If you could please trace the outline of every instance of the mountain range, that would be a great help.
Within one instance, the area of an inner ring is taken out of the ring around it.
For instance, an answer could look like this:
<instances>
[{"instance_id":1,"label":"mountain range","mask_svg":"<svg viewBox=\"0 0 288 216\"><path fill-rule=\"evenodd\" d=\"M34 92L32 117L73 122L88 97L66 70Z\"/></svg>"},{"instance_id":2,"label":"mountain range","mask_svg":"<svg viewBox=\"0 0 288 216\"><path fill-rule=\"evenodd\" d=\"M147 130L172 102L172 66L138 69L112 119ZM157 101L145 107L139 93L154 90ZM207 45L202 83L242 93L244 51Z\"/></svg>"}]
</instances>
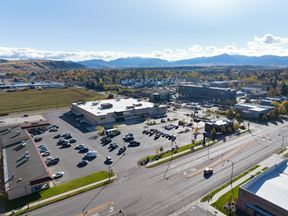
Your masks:
<instances>
[{"instance_id":1,"label":"mountain range","mask_svg":"<svg viewBox=\"0 0 288 216\"><path fill-rule=\"evenodd\" d=\"M257 57L250 56L221 54L223 55L208 57L201 57L181 60L175 61L169 61L158 58L147 58L137 57L119 58L111 61L107 61L100 59L95 59L77 62L69 61L38 60L8 60L0 59L0 72L19 72L24 71L28 72L35 71L60 70L78 69L97 68L95 69L112 68L150 68L173 67L203 66L238 66L242 65L259 66L267 66L288 67L288 56L285 57L269 55Z\"/></svg>"},{"instance_id":2,"label":"mountain range","mask_svg":"<svg viewBox=\"0 0 288 216\"><path fill-rule=\"evenodd\" d=\"M210 57L200 57L194 58L175 61L169 61L158 58L145 58L137 57L119 58L111 61L107 61L100 59L95 59L77 62L89 68L124 68L157 67L172 67L195 66L199 66L222 65L250 65L273 66L288 66L288 56L279 56L267 55L258 57L254 56L234 55L224 54Z\"/></svg>"}]
</instances>

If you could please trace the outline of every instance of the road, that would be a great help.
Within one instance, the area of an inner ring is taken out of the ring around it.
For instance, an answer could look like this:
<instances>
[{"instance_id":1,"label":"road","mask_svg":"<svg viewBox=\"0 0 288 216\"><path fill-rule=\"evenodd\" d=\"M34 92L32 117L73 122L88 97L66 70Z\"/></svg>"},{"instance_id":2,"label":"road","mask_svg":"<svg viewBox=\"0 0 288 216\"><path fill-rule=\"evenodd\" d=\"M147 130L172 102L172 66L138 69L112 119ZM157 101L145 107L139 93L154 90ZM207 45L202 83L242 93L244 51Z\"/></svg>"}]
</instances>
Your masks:
<instances>
[{"instance_id":1,"label":"road","mask_svg":"<svg viewBox=\"0 0 288 216\"><path fill-rule=\"evenodd\" d=\"M255 165L273 153L277 152L281 147L281 138L278 133L288 136L288 123L285 122L278 125L270 124L263 129L250 133L244 134L213 146L210 149L209 159L206 149L191 154L155 168L147 169L142 167L134 168L118 173L119 179L112 184L67 199L47 206L34 211L27 215L33 215L50 216L81 215L82 209L86 206L86 210L90 210L97 209L104 205L105 207L98 211L98 215L118 215L119 209L126 215L161 215L168 215L197 199L230 179L231 164L225 160L229 159L235 162L234 171L234 176ZM204 168L209 166L214 168L214 175L208 179L204 179L202 173ZM195 207L190 210L192 215L207 215ZM163 177L168 168L166 179ZM283 146L287 146L286 140ZM117 173L117 163L115 169ZM185 215L189 215L186 211Z\"/></svg>"}]
</instances>

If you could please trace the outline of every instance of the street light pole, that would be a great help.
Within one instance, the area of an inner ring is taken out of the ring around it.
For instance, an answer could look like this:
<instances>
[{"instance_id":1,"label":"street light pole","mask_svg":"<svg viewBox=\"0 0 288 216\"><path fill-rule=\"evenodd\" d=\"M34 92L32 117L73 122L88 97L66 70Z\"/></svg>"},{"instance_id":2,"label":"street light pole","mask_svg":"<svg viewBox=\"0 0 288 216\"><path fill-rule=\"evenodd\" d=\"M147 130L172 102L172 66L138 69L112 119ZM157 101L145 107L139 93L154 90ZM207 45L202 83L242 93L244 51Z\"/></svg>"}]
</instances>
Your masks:
<instances>
[{"instance_id":1,"label":"street light pole","mask_svg":"<svg viewBox=\"0 0 288 216\"><path fill-rule=\"evenodd\" d=\"M110 183L111 173L111 166L109 164L108 169L108 175L109 181Z\"/></svg>"},{"instance_id":2,"label":"street light pole","mask_svg":"<svg viewBox=\"0 0 288 216\"><path fill-rule=\"evenodd\" d=\"M226 161L231 162L231 172L230 181L231 191L232 201L234 202L233 186L232 184L233 182L233 174L234 164L235 164L232 160L228 160Z\"/></svg>"},{"instance_id":3,"label":"street light pole","mask_svg":"<svg viewBox=\"0 0 288 216\"><path fill-rule=\"evenodd\" d=\"M281 150L281 155L283 153L284 145L284 140L286 136L280 135L282 134L279 134L277 135L282 137Z\"/></svg>"}]
</instances>

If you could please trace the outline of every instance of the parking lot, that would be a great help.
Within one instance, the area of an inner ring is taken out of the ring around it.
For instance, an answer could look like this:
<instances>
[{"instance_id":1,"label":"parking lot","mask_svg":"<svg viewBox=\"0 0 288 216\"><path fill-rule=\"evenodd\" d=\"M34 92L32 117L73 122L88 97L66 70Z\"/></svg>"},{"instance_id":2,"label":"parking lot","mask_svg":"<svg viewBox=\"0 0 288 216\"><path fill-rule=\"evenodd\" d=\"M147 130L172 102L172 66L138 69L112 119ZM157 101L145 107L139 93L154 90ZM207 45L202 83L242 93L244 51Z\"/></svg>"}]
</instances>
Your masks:
<instances>
[{"instance_id":1,"label":"parking lot","mask_svg":"<svg viewBox=\"0 0 288 216\"><path fill-rule=\"evenodd\" d=\"M140 159L148 155L153 155L162 146L164 150L170 148L173 141L161 135L158 139L155 139L155 134L151 135L143 134L143 130L157 129L158 131L170 136L172 135L176 138L174 145L181 146L190 143L194 136L192 127L184 127L180 126L176 129L175 127L169 130L164 129L165 126L174 125L178 125L178 120L169 122L161 122L158 118L155 125L148 125L144 122L133 124L120 124L117 128L121 133L121 134L113 138L111 143L115 143L119 146L113 150L109 149L109 145L102 145L101 138L96 131L84 132L73 126L62 118L64 111L56 111L43 114L43 116L53 124L57 125L59 127L58 131L54 132L47 131L40 136L44 138L39 143L39 145L44 144L50 153L47 157L51 156L55 158L60 158L60 162L55 165L49 167L52 174L53 174L59 171L64 171L65 175L54 182L57 183L74 179L101 170L107 170L108 172L109 166L104 163L108 155L113 161L111 168L117 173L126 171L138 166L137 163ZM75 145L83 144L87 148L92 151L97 151L97 157L89 162L88 165L81 167L77 167L77 165L83 158L86 153L79 153L79 150L75 150ZM62 148L61 145L57 145L58 139L53 138L56 134L71 133L72 137L78 140L70 147ZM176 112L169 112L167 117L171 119L176 118L180 120L190 121L190 117L188 117L184 114L190 113L185 110L180 109ZM132 133L135 141L140 142L140 146L130 147L128 146L128 142L124 142L123 138L127 133ZM119 149L124 146L128 147L124 154L118 154ZM194 126L199 128L204 126L200 123L196 123ZM199 133L197 139L202 139L202 135ZM189 132L182 133L185 130ZM200 128L199 132L202 133Z\"/></svg>"}]
</instances>

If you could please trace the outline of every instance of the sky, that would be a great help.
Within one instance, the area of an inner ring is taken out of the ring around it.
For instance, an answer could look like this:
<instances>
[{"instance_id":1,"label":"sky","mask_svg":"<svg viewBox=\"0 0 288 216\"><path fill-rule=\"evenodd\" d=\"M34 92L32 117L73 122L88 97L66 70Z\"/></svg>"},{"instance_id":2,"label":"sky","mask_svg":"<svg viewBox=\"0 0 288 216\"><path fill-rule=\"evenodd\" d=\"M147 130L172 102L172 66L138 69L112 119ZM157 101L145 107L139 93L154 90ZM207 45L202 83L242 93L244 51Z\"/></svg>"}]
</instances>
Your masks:
<instances>
[{"instance_id":1,"label":"sky","mask_svg":"<svg viewBox=\"0 0 288 216\"><path fill-rule=\"evenodd\" d=\"M73 60L100 59L109 60L121 57L135 57L133 56L160 58L170 60L184 59L205 56L211 56L225 53L247 55L251 56L272 55L288 56L288 30L287 26L288 14L288 0L282 0L151 0L24 0L0 0L0 58L17 59L31 59Z\"/></svg>"}]
</instances>

